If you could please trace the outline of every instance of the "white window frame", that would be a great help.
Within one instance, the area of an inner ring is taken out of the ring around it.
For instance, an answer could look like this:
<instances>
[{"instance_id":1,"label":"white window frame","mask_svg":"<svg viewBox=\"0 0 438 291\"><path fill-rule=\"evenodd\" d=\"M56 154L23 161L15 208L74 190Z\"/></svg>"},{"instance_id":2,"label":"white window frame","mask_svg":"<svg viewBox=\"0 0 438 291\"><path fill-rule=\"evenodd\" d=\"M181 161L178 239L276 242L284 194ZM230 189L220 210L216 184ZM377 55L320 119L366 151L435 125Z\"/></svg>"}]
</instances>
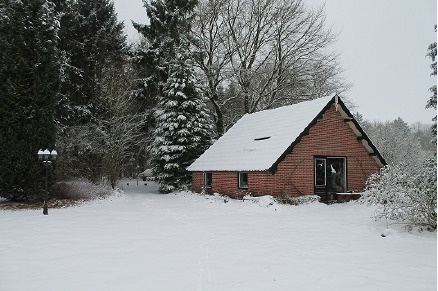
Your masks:
<instances>
[{"instance_id":1,"label":"white window frame","mask_svg":"<svg viewBox=\"0 0 438 291\"><path fill-rule=\"evenodd\" d=\"M238 188L241 189L245 190L248 189L248 173L246 172L238 172ZM242 185L241 183L243 175L246 175L246 185Z\"/></svg>"},{"instance_id":2,"label":"white window frame","mask_svg":"<svg viewBox=\"0 0 438 291\"><path fill-rule=\"evenodd\" d=\"M204 187L208 189L211 189L212 187L212 183L213 181L212 176L212 172L204 172ZM207 175L211 175L210 184L207 184L208 180Z\"/></svg>"},{"instance_id":3,"label":"white window frame","mask_svg":"<svg viewBox=\"0 0 438 291\"><path fill-rule=\"evenodd\" d=\"M343 170L342 168L343 174L343 179L344 185L342 185L346 190L347 188L347 158L342 156L327 156L325 157L315 157L314 160L314 185L317 186L326 186L327 184L327 159L343 159ZM317 182L317 177L316 172L317 174L317 167L316 169L317 164L317 160L323 160L324 162L324 172L325 176L324 179L324 184L318 185Z\"/></svg>"},{"instance_id":4,"label":"white window frame","mask_svg":"<svg viewBox=\"0 0 438 291\"><path fill-rule=\"evenodd\" d=\"M314 160L315 165L314 163L315 170L314 168L315 174L315 178L314 185L317 186L326 186L327 173L326 172L326 158L320 157L316 157ZM320 160L324 162L324 184L317 184L317 174L316 176L317 170L317 160Z\"/></svg>"}]
</instances>

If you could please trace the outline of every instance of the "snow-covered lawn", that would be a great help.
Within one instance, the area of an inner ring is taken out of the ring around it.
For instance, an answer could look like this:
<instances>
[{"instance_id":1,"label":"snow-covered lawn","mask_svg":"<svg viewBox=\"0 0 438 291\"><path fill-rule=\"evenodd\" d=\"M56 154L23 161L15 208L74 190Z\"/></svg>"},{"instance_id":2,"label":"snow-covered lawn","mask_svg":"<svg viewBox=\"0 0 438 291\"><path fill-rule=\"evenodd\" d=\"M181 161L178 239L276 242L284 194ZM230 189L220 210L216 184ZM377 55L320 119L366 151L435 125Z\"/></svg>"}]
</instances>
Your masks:
<instances>
[{"instance_id":1,"label":"snow-covered lawn","mask_svg":"<svg viewBox=\"0 0 438 291\"><path fill-rule=\"evenodd\" d=\"M350 203L326 206L318 203L296 206L270 204L271 200L263 198L259 202L232 200L217 196L205 196L189 193L158 195L154 185L123 181L125 192L108 198L65 209L49 209L49 216L44 216L40 210L0 211L0 291L33 290L282 290L437 290L437 246L436 233L406 233L395 229L386 237L380 237L386 225L372 220L373 209L366 206Z\"/></svg>"}]
</instances>

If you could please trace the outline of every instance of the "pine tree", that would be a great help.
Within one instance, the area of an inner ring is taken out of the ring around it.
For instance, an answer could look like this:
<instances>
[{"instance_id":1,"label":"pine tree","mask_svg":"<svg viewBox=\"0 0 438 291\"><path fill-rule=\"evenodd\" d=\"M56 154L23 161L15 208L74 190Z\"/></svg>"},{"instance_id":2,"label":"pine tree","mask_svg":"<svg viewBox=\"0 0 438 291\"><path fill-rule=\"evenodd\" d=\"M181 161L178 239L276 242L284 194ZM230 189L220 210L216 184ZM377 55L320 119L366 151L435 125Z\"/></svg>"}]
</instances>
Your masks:
<instances>
[{"instance_id":1,"label":"pine tree","mask_svg":"<svg viewBox=\"0 0 438 291\"><path fill-rule=\"evenodd\" d=\"M43 189L44 169L37 161L37 151L42 148L54 149L56 130L54 121L55 107L59 91L59 75L60 67L57 46L59 22L56 15L53 3L45 0L31 0L13 1L0 1L0 89L1 95L0 116L0 150L2 154L2 159L0 163L0 196L13 200L19 200L36 199Z\"/></svg>"},{"instance_id":2,"label":"pine tree","mask_svg":"<svg viewBox=\"0 0 438 291\"><path fill-rule=\"evenodd\" d=\"M144 168L150 167L148 160L150 159L147 147L150 145L152 132L156 124L155 123L154 111L159 101L159 96L162 96L162 87L168 77L168 69L169 61L174 54L174 49L179 43L181 38L186 37L189 27L188 19L197 4L197 0L185 0L181 1L163 0L154 0L150 1L143 1L150 24L145 25L133 22L133 25L143 37L141 43L137 45L130 51L131 63L135 71L132 93L140 111L144 116L144 122L141 130L144 136L145 144L143 148L139 149L139 164L143 164Z\"/></svg>"},{"instance_id":3,"label":"pine tree","mask_svg":"<svg viewBox=\"0 0 438 291\"><path fill-rule=\"evenodd\" d=\"M59 129L60 151L64 153L64 159L59 164L63 167L61 172L69 176L74 175L84 176L94 181L98 181L102 177L104 153L102 151L101 139L95 138L105 134L98 129L97 122L108 115L106 98L105 79L107 74L112 71L112 67L123 68L126 61L126 37L123 31L123 23L118 22L113 3L108 0L58 0L58 8L61 14L60 46L64 56L63 79L61 86L61 99L57 107L57 121ZM78 140L78 135L82 136L82 140Z\"/></svg>"},{"instance_id":4,"label":"pine tree","mask_svg":"<svg viewBox=\"0 0 438 291\"><path fill-rule=\"evenodd\" d=\"M61 14L60 49L64 52L65 62L63 69L64 77L61 89L63 98L58 107L57 119L61 125L76 125L85 124L93 120L94 115L100 113L105 109L100 108L100 97L103 75L107 67L112 65L119 66L124 62L124 58L126 46L126 37L123 31L123 23L118 22L113 3L108 0L58 0L57 6Z\"/></svg>"},{"instance_id":5,"label":"pine tree","mask_svg":"<svg viewBox=\"0 0 438 291\"><path fill-rule=\"evenodd\" d=\"M150 24L145 25L134 22L133 25L144 38L144 43L131 51L131 60L139 74L136 87L134 93L139 103L143 110L151 112L158 102L158 98L161 94L161 87L166 81L168 77L168 71L169 61L175 56L175 47L179 46L181 39L186 38L190 27L189 17L197 4L197 0L154 0L150 1L144 1L144 4Z\"/></svg>"},{"instance_id":6,"label":"pine tree","mask_svg":"<svg viewBox=\"0 0 438 291\"><path fill-rule=\"evenodd\" d=\"M430 44L428 48L428 52L427 56L431 57L432 63L431 65L432 71L431 75L436 77L437 75L437 64L436 60L437 52L437 44L435 41L434 43ZM437 100L437 88L436 84L429 89L432 93L433 94L430 98L427 103L426 108L432 108L436 110ZM432 131L436 137L437 131L437 118L436 116L433 118L434 124L432 127ZM437 27L435 24L435 32L437 31Z\"/></svg>"},{"instance_id":7,"label":"pine tree","mask_svg":"<svg viewBox=\"0 0 438 291\"><path fill-rule=\"evenodd\" d=\"M85 93L82 87L83 77L83 72L81 65L86 65L82 52L82 35L79 30L80 24L80 16L75 6L74 0L54 0L60 21L59 41L58 45L62 55L60 99L57 107L56 118L60 132L63 133L68 126L83 124L85 121L90 119L90 113L87 107Z\"/></svg>"},{"instance_id":8,"label":"pine tree","mask_svg":"<svg viewBox=\"0 0 438 291\"><path fill-rule=\"evenodd\" d=\"M185 186L191 179L186 169L210 144L212 127L204 100L196 86L192 57L189 52L189 44L190 18L197 3L196 0L156 0L151 2L144 1L150 24L145 26L134 22L134 27L145 37L145 45L134 51L132 60L140 67L142 74L136 93L143 104L147 104L144 109L156 113L149 115L155 125L154 138L150 147L154 171L157 175L160 183L160 192L167 193Z\"/></svg>"},{"instance_id":9,"label":"pine tree","mask_svg":"<svg viewBox=\"0 0 438 291\"><path fill-rule=\"evenodd\" d=\"M157 175L160 186L161 193L167 193L185 186L190 182L190 174L185 169L211 145L212 124L205 103L206 100L201 97L199 89L196 88L196 81L193 72L193 66L187 53L187 48L183 46L177 49L175 57L169 65L169 77L163 87L163 96L161 96L155 115L157 126L154 133L154 140L151 146L151 150L153 158L154 170Z\"/></svg>"}]
</instances>

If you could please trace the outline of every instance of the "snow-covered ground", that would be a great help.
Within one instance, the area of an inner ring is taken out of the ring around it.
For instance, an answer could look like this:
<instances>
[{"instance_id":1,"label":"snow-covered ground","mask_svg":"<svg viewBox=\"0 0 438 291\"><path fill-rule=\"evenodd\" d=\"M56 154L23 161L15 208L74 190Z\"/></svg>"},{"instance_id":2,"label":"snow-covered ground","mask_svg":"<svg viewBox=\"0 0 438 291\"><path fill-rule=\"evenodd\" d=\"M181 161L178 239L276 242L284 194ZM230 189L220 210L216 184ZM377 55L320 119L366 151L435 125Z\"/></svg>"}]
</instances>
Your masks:
<instances>
[{"instance_id":1,"label":"snow-covered ground","mask_svg":"<svg viewBox=\"0 0 438 291\"><path fill-rule=\"evenodd\" d=\"M436 232L408 233L399 230L387 231L388 237L381 237L386 225L372 220L373 209L353 202L328 206L317 203L297 206L279 205L266 198L243 201L226 199L218 196L203 196L191 193L158 195L156 185L133 181L123 181L124 192L108 198L65 209L49 209L49 216L44 216L40 210L0 211L0 291L33 290L437 290L437 247Z\"/></svg>"}]
</instances>

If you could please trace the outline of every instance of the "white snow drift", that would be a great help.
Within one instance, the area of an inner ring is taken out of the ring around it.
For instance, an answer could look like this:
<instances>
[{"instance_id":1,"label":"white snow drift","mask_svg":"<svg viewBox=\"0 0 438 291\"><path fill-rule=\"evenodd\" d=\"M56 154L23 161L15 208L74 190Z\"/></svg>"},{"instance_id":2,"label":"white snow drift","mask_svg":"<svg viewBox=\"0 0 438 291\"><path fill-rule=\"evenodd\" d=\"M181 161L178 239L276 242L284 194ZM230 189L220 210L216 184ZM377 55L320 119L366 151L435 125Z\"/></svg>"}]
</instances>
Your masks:
<instances>
[{"instance_id":1,"label":"white snow drift","mask_svg":"<svg viewBox=\"0 0 438 291\"><path fill-rule=\"evenodd\" d=\"M268 197L244 201L228 199L220 196L203 196L187 192L167 195L156 194L156 188L124 181L125 192L109 198L66 209L50 209L47 217L40 211L0 211L0 291L32 290L437 290L436 232L406 233L394 228L386 231L383 223L373 221L373 208L352 203L327 206L317 203L297 206L279 205Z\"/></svg>"}]
</instances>

